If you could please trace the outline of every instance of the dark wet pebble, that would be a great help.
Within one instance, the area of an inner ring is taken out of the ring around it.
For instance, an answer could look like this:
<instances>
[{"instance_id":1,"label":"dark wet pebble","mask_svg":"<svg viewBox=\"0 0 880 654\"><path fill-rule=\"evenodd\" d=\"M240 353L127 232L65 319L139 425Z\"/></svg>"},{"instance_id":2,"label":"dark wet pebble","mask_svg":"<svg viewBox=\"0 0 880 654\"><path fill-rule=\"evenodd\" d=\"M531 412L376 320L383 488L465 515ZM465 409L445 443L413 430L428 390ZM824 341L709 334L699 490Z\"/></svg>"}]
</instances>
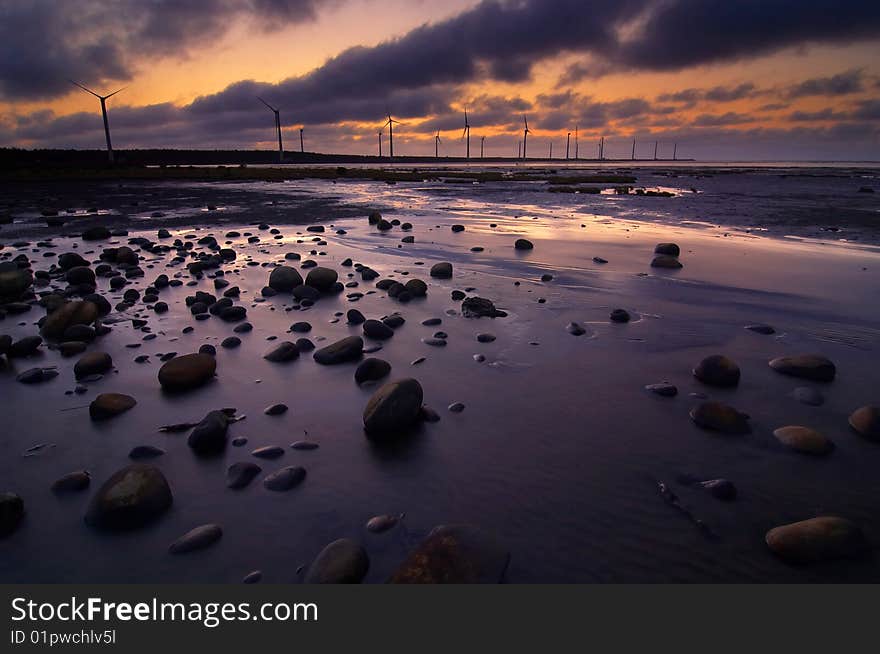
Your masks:
<instances>
[{"instance_id":1,"label":"dark wet pebble","mask_svg":"<svg viewBox=\"0 0 880 654\"><path fill-rule=\"evenodd\" d=\"M279 458L284 454L285 449L278 446L265 446L256 449L251 452L252 455L258 458L271 460Z\"/></svg>"},{"instance_id":2,"label":"dark wet pebble","mask_svg":"<svg viewBox=\"0 0 880 654\"><path fill-rule=\"evenodd\" d=\"M262 470L260 466L252 462L237 462L228 467L226 475L226 486L231 489L242 489L249 485L251 482Z\"/></svg>"},{"instance_id":3,"label":"dark wet pebble","mask_svg":"<svg viewBox=\"0 0 880 654\"><path fill-rule=\"evenodd\" d=\"M155 458L165 454L165 450L151 445L140 445L132 448L129 453L129 458L133 460L143 460Z\"/></svg>"},{"instance_id":4,"label":"dark wet pebble","mask_svg":"<svg viewBox=\"0 0 880 654\"><path fill-rule=\"evenodd\" d=\"M172 543L169 547L169 552L173 554L180 554L187 553L207 548L217 542L222 536L222 528L216 524L207 524L196 527L185 534Z\"/></svg>"},{"instance_id":5,"label":"dark wet pebble","mask_svg":"<svg viewBox=\"0 0 880 654\"><path fill-rule=\"evenodd\" d=\"M278 403L269 406L264 409L264 414L271 416L277 416L286 413L288 410L288 406L282 403Z\"/></svg>"},{"instance_id":6,"label":"dark wet pebble","mask_svg":"<svg viewBox=\"0 0 880 654\"><path fill-rule=\"evenodd\" d=\"M306 470L299 466L293 466L284 468L268 475L263 481L265 488L272 491L279 492L287 491L297 486L303 482L306 476Z\"/></svg>"},{"instance_id":7,"label":"dark wet pebble","mask_svg":"<svg viewBox=\"0 0 880 654\"><path fill-rule=\"evenodd\" d=\"M662 382L646 385L645 389L655 394L665 397L673 397L678 394L678 390L676 386L667 382Z\"/></svg>"}]
</instances>

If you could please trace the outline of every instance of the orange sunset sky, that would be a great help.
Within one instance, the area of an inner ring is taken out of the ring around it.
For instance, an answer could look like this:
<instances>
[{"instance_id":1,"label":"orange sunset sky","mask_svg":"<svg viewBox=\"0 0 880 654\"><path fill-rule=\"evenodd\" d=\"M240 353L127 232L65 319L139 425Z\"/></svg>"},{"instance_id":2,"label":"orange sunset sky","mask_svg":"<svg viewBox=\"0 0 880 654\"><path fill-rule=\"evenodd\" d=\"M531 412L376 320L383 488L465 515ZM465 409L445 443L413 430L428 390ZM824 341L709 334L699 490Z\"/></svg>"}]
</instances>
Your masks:
<instances>
[{"instance_id":1,"label":"orange sunset sky","mask_svg":"<svg viewBox=\"0 0 880 654\"><path fill-rule=\"evenodd\" d=\"M629 156L633 138L639 140L641 156L651 155L655 139L666 154L677 142L680 156L707 159L880 159L880 2L751 2L518 0L514 2L332 0L204 0L192 2L155 2L71 0L56 2L10 0L0 12L0 146L103 148L99 101L69 84L72 78L104 94L126 87L107 102L115 148L275 148L272 115L256 98L257 94L280 107L287 149L299 149L298 129L304 126L308 151L372 154L387 110L403 123L394 133L396 155L433 155L435 133L440 130L442 155L463 156L463 109L469 107L473 154L485 135L487 155L514 155L521 135L523 114L528 114L532 156L546 156L552 141L556 157L564 154L566 134L578 127L580 156L594 156L598 138L606 137L606 156Z\"/></svg>"}]
</instances>

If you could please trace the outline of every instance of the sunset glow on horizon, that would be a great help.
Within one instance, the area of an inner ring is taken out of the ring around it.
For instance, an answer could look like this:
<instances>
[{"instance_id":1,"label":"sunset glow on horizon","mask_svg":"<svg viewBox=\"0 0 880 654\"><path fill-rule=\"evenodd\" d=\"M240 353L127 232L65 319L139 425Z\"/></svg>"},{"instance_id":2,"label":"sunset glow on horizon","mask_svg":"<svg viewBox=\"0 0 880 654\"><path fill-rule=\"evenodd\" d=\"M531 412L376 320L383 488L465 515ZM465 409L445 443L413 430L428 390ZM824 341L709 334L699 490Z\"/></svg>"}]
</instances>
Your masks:
<instances>
[{"instance_id":1,"label":"sunset glow on horizon","mask_svg":"<svg viewBox=\"0 0 880 654\"><path fill-rule=\"evenodd\" d=\"M564 155L568 133L577 131L581 158L595 156L598 138L606 139L606 157L628 158L633 139L641 143L637 156L650 157L656 140L667 159L675 143L680 157L700 159L880 159L880 6L865 2L757 2L517 0L512 2L453 0L443 3L361 0L207 0L189 3L121 1L110 11L89 0L65 3L13 0L0 9L3 61L0 67L0 145L8 147L102 148L103 130L98 101L70 84L71 78L103 94L127 87L107 102L115 148L272 148L275 143L272 114L255 99L259 94L280 108L286 149L299 150L299 127L305 127L306 151L376 155L377 137L389 111L402 123L394 132L396 155L433 156L435 133L441 132L440 156L464 156L463 109L469 112L472 157L484 136L487 156L515 156L522 133L522 115L529 116L529 156Z\"/></svg>"}]
</instances>

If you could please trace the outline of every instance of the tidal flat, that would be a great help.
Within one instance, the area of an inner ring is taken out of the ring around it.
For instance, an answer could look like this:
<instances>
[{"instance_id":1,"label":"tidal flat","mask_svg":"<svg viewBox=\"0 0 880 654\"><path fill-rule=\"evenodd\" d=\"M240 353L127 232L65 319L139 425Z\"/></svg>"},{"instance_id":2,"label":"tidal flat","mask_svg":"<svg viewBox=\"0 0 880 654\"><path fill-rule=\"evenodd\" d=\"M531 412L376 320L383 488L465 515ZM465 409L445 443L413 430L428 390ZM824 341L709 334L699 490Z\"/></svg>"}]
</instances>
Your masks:
<instances>
[{"instance_id":1,"label":"tidal flat","mask_svg":"<svg viewBox=\"0 0 880 654\"><path fill-rule=\"evenodd\" d=\"M880 541L880 382L877 351L880 346L880 184L877 169L720 170L659 168L564 172L564 185L494 169L491 178L407 172L408 178L303 178L215 181L167 179L3 183L0 187L0 264L3 426L0 491L3 495L0 579L5 582L473 581L540 582L878 582L880 566L872 551ZM133 513L124 498L140 482L152 488ZM442 557L441 538L460 539L457 565ZM412 568L416 550L437 556L429 574ZM105 482L131 464L137 473L109 489ZM461 577L469 561L481 574Z\"/></svg>"}]
</instances>

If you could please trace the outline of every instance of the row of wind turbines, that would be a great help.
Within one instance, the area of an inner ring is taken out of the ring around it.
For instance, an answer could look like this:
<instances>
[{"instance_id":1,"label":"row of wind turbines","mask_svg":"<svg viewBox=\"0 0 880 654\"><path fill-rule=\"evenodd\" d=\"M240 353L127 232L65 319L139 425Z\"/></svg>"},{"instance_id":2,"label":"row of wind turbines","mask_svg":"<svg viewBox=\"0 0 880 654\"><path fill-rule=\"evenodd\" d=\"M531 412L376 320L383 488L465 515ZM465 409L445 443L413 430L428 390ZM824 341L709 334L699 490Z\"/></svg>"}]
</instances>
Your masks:
<instances>
[{"instance_id":1,"label":"row of wind turbines","mask_svg":"<svg viewBox=\"0 0 880 654\"><path fill-rule=\"evenodd\" d=\"M69 80L76 86L99 99L102 113L109 163L113 163L114 159L106 104L106 100L122 91L125 87L103 96L77 82ZM389 109L387 119L378 132L378 154L381 159L383 155L383 130L388 129L389 158L394 159L394 147L393 134L395 125L404 125L399 121L395 120ZM279 163L284 163L284 152L280 109L270 104L260 96L256 98L273 113L278 146ZM530 133L527 116L523 113L523 138L518 142L517 159L527 159L528 137ZM471 135L467 107L464 108L464 125L461 138L466 143L466 160L471 159L470 139ZM575 125L574 134L574 159L579 160L579 128ZM439 128L434 136L435 158L440 158L440 146L442 142ZM600 161L605 159L605 139L603 135L598 142L598 157ZM567 132L566 140L565 159L570 160L571 132ZM304 153L304 128L299 128L300 151ZM484 159L485 136L480 136L480 159ZM653 160L658 160L659 141L654 141ZM636 140L632 142L631 160L636 160ZM677 142L674 146L672 160L677 160ZM548 158L553 159L553 144L551 140Z\"/></svg>"}]
</instances>

